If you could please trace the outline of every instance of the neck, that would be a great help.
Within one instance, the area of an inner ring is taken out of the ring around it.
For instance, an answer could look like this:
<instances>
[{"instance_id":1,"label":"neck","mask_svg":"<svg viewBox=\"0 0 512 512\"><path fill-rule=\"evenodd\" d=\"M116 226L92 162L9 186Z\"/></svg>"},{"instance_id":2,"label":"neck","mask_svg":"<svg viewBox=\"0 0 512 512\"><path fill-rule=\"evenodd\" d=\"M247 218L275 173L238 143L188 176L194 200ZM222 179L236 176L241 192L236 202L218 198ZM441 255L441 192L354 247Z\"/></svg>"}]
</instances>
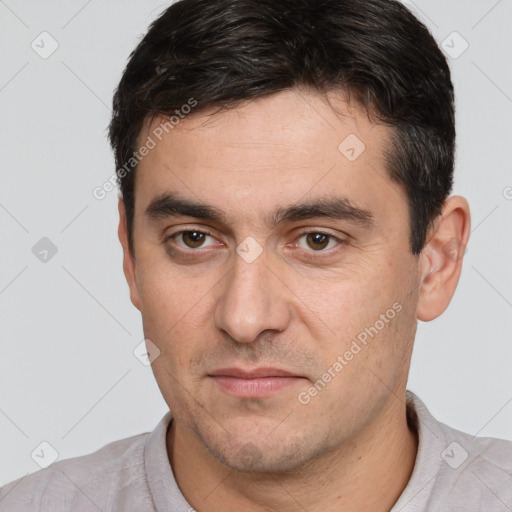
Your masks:
<instances>
[{"instance_id":1,"label":"neck","mask_svg":"<svg viewBox=\"0 0 512 512\"><path fill-rule=\"evenodd\" d=\"M292 473L282 474L244 473L234 471L213 458L195 434L173 421L168 431L167 448L170 460L178 486L190 505L199 512L208 512L218 510L225 512L278 510L284 512L323 511L387 512L392 508L405 488L412 473L417 452L418 441L416 432L407 424L405 404L392 394L386 405L378 416L354 439Z\"/></svg>"}]
</instances>

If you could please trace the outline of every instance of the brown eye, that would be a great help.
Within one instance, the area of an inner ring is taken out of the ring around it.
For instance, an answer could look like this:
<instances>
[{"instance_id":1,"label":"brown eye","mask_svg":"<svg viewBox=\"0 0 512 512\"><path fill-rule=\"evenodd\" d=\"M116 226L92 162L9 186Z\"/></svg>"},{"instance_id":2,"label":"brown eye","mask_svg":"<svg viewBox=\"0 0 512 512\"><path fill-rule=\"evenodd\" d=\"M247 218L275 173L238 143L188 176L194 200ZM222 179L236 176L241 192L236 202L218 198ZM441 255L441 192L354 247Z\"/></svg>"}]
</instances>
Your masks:
<instances>
[{"instance_id":1,"label":"brown eye","mask_svg":"<svg viewBox=\"0 0 512 512\"><path fill-rule=\"evenodd\" d=\"M337 246L343 244L344 240L330 234L318 231L313 231L309 232L305 232L300 235L296 244L296 246L310 253L314 252L321 253L329 253L329 249L333 249Z\"/></svg>"},{"instance_id":2,"label":"brown eye","mask_svg":"<svg viewBox=\"0 0 512 512\"><path fill-rule=\"evenodd\" d=\"M322 233L307 233L306 236L306 240L309 247L315 250L321 250L325 248L329 243L330 236Z\"/></svg>"},{"instance_id":3,"label":"brown eye","mask_svg":"<svg viewBox=\"0 0 512 512\"><path fill-rule=\"evenodd\" d=\"M215 235L207 231L197 230L192 228L192 229L178 231L164 238L162 242L166 247L167 252L171 252L174 255L190 256L196 254L201 256L212 252L212 249L223 247L222 243L218 241Z\"/></svg>"},{"instance_id":4,"label":"brown eye","mask_svg":"<svg viewBox=\"0 0 512 512\"><path fill-rule=\"evenodd\" d=\"M198 248L202 246L207 235L199 231L184 231L176 235L181 235L182 240L186 247L191 248Z\"/></svg>"}]
</instances>

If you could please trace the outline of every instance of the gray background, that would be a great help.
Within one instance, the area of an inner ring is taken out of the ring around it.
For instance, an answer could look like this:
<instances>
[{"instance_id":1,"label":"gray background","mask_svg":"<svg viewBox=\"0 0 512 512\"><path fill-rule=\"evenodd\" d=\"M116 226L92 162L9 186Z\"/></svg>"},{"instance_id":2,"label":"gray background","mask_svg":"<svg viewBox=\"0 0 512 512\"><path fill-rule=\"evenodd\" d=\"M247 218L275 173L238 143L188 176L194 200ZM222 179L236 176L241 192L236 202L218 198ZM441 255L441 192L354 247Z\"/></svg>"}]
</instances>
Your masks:
<instances>
[{"instance_id":1,"label":"gray background","mask_svg":"<svg viewBox=\"0 0 512 512\"><path fill-rule=\"evenodd\" d=\"M51 452L42 442L49 442L61 459L88 453L113 440L152 430L167 409L149 369L132 354L143 338L140 314L131 304L122 270L122 254L117 238L116 190L99 202L91 193L112 175L115 165L105 137L112 94L128 56L150 23L169 3L113 0L66 1L0 0L0 34L2 53L0 72L1 181L0 196L1 247L0 284L1 338L0 385L0 485L40 468L30 453ZM421 397L438 419L468 433L512 439L512 228L512 176L509 153L512 142L512 0L413 1L407 2L449 52L457 98L458 146L455 192L468 198L472 212L472 233L459 286L447 313L430 323L420 323L408 387ZM49 242L38 242L45 236L57 247L56 255L41 253ZM45 31L59 44L55 52L46 58L39 56L54 44Z\"/></svg>"}]
</instances>

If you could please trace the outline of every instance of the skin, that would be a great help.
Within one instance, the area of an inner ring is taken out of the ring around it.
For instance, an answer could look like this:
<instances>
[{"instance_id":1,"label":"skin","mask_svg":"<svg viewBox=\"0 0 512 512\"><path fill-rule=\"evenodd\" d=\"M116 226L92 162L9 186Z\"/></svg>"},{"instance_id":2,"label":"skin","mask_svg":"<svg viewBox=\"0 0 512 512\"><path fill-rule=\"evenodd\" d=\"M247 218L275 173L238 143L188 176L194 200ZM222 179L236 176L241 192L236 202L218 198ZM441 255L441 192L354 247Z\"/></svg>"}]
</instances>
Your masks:
<instances>
[{"instance_id":1,"label":"skin","mask_svg":"<svg viewBox=\"0 0 512 512\"><path fill-rule=\"evenodd\" d=\"M451 196L430 231L426 247L418 257L409 252L409 214L404 190L386 176L384 154L393 129L376 123L360 108L336 93L326 95L294 90L249 102L232 110L192 113L160 141L138 165L135 190L134 253L129 252L123 201L119 200L119 235L124 253L124 270L133 304L141 311L145 334L161 351L152 364L156 381L174 417L167 438L168 456L178 484L187 501L198 511L389 511L407 484L413 470L418 438L406 421L405 392L417 320L430 321L445 311L457 286L470 230L469 206L463 197ZM229 367L285 369L299 376L290 385L262 398L236 397L227 392L209 375L216 370ZM264 219L275 209L326 196L342 197L373 214L373 227L365 228L347 220L316 217L269 226ZM224 223L190 217L149 218L144 209L163 191L212 205L225 213ZM337 373L331 367L364 329L374 325L397 302L402 309ZM337 147L351 133L365 143L365 150L352 162ZM235 251L248 236L256 240L263 252L250 264ZM331 368L331 380L305 405L297 399ZM182 230L210 232L197 247L184 233L163 243L163 239ZM139 136L142 143L161 120L148 121ZM306 235L305 230L331 235L323 245Z\"/></svg>"}]
</instances>

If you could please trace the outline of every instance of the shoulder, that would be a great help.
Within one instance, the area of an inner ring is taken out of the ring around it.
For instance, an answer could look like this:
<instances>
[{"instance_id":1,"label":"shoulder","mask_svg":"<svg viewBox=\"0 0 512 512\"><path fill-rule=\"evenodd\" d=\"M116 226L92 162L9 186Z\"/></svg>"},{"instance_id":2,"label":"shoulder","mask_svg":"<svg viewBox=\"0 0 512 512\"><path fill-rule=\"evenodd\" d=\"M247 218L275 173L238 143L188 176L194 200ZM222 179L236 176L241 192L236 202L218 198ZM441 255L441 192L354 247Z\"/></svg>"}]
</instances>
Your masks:
<instances>
[{"instance_id":1,"label":"shoulder","mask_svg":"<svg viewBox=\"0 0 512 512\"><path fill-rule=\"evenodd\" d=\"M140 500L146 487L144 465L144 447L150 433L145 433L113 442L90 454L56 462L47 468L25 476L6 485L0 489L0 505L3 512L18 512L30 510L50 511L79 510L112 510L111 502L115 494L125 494L135 491Z\"/></svg>"},{"instance_id":2,"label":"shoulder","mask_svg":"<svg viewBox=\"0 0 512 512\"><path fill-rule=\"evenodd\" d=\"M415 505L427 506L429 510L457 512L464 510L482 510L492 512L506 509L505 504L512 510L512 441L488 437L477 437L448 426L434 418L420 399L408 390L407 402L408 420L419 434L418 454L412 476L401 500L398 505L405 506L404 510L415 510Z\"/></svg>"},{"instance_id":3,"label":"shoulder","mask_svg":"<svg viewBox=\"0 0 512 512\"><path fill-rule=\"evenodd\" d=\"M451 434L452 440L442 453L444 478L445 482L451 482L451 490L452 498L449 503L464 499L473 494L478 501L481 510L492 511L506 509L512 505L512 441L488 437L478 437L453 429L445 430Z\"/></svg>"},{"instance_id":4,"label":"shoulder","mask_svg":"<svg viewBox=\"0 0 512 512\"><path fill-rule=\"evenodd\" d=\"M501 472L512 475L512 441L490 437L481 437L461 431L437 420L427 411L423 403L416 406L419 413L419 429L423 431L423 435L429 438L431 445L437 447L440 453L431 454L441 458L443 468L453 475L458 475L459 480L462 473L469 472L474 474L478 471L483 471L488 475L495 475ZM436 436L436 442L433 442L432 436Z\"/></svg>"}]
</instances>

